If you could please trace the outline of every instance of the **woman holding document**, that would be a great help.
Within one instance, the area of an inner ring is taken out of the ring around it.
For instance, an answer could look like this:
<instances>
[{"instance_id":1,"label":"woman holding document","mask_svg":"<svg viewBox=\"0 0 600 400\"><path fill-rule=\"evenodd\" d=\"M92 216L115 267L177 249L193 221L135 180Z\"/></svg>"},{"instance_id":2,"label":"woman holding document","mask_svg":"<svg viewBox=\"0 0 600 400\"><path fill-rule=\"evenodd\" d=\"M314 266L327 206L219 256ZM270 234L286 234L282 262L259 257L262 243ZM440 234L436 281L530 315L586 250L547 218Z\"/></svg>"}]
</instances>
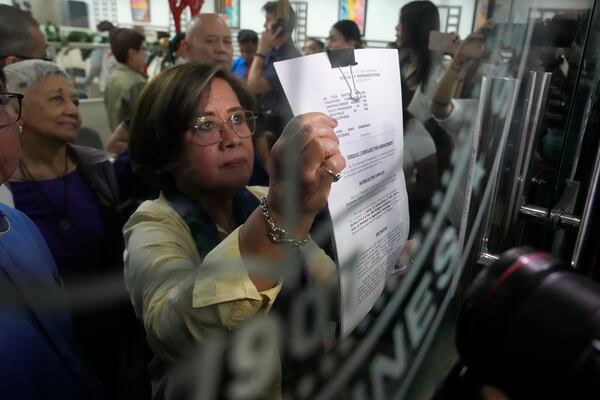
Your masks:
<instances>
[{"instance_id":1,"label":"woman holding document","mask_svg":"<svg viewBox=\"0 0 600 400\"><path fill-rule=\"evenodd\" d=\"M273 168L269 188L247 186L252 170L253 158L252 137L256 120L252 98L235 78L220 67L186 64L172 67L155 77L143 91L131 129L130 151L134 169L161 189L160 198L144 202L131 217L124 228L126 244L125 269L126 282L137 315L143 322L155 359L151 365L154 398L167 398L175 382L174 371L186 358L187 351L211 335L234 330L243 322L272 308L284 307L291 288L279 277L288 263L281 263L290 251L303 256L301 286L310 281L335 287L335 264L311 239L308 233L316 215L326 204L332 183L347 164L340 152L334 130L337 125L335 120L321 113L302 114L289 122L272 150ZM287 224L282 212L289 202L297 203L295 224ZM296 175L291 177L284 175L283 166L292 159L297 161ZM266 398L281 396L277 378ZM250 267L256 260L272 274L259 273ZM297 198L291 198L290 192L297 192Z\"/></svg>"}]
</instances>

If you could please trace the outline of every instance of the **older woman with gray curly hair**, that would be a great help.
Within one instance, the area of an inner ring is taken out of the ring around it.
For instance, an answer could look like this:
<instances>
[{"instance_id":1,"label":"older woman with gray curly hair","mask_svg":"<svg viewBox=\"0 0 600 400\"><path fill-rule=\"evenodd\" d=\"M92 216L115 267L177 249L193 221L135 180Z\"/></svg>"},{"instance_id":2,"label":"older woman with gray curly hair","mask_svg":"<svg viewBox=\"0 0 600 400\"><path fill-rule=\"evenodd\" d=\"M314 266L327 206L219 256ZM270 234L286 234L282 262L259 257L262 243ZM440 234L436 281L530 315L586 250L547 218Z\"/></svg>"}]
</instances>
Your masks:
<instances>
[{"instance_id":1,"label":"older woman with gray curly hair","mask_svg":"<svg viewBox=\"0 0 600 400\"><path fill-rule=\"evenodd\" d=\"M70 144L76 139L81 122L77 96L71 79L64 70L53 63L41 60L29 60L4 67L8 91L23 94L22 119L17 123L22 151L16 172L8 184L14 198L15 207L30 217L41 231L56 262L59 274L64 281L67 291L72 291L81 280L95 280L113 272L115 277L122 273L122 239L120 233L120 219L117 211L118 197L116 179L108 154L98 150ZM73 316L75 334L88 361L104 382L109 395L116 377L117 353L123 313L122 305L75 312Z\"/></svg>"}]
</instances>

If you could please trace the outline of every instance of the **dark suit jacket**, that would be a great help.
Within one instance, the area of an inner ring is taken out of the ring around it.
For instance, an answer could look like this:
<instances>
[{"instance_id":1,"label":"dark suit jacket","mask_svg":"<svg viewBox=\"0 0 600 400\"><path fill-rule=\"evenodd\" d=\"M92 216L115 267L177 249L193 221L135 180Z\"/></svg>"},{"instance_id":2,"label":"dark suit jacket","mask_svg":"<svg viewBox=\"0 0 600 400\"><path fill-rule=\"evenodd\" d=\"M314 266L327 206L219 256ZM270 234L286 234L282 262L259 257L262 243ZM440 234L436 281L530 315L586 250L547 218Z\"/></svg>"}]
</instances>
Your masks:
<instances>
[{"instance_id":1,"label":"dark suit jacket","mask_svg":"<svg viewBox=\"0 0 600 400\"><path fill-rule=\"evenodd\" d=\"M102 397L102 390L97 380L82 363L73 337L67 304L53 259L41 235L33 223L22 213L0 204L0 217L9 228L0 235L0 398L11 399L97 399Z\"/></svg>"}]
</instances>

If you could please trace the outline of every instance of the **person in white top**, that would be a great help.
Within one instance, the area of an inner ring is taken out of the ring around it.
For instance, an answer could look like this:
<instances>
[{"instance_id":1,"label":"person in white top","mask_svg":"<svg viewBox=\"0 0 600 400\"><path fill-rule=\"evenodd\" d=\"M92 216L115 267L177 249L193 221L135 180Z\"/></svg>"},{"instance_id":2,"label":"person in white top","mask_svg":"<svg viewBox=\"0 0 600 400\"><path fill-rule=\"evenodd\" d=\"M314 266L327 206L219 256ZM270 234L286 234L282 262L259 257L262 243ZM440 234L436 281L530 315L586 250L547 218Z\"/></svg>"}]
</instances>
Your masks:
<instances>
[{"instance_id":1,"label":"person in white top","mask_svg":"<svg viewBox=\"0 0 600 400\"><path fill-rule=\"evenodd\" d=\"M461 78L467 70L471 68L471 62L479 62L486 54L484 44L485 38L484 31L480 30L468 36L460 45L455 53L451 64L441 79L435 90L431 104L431 112L438 124L447 131L454 143L455 151L459 151L460 147L471 145L464 140L469 137L473 128L474 116L478 114L479 98L453 98L461 83ZM460 226L467 182L467 174L463 174L463 178L453 200L448 217L455 228Z\"/></svg>"},{"instance_id":2,"label":"person in white top","mask_svg":"<svg viewBox=\"0 0 600 400\"><path fill-rule=\"evenodd\" d=\"M416 118L424 124L431 117L429 104L438 81L444 71L442 60L442 54L429 50L429 35L431 31L440 31L440 18L437 6L429 1L412 1L403 6L400 10L399 22L395 29L400 57L401 71L407 82L409 88L414 94L408 106L408 111Z\"/></svg>"},{"instance_id":3,"label":"person in white top","mask_svg":"<svg viewBox=\"0 0 600 400\"><path fill-rule=\"evenodd\" d=\"M419 120L413 117L404 105L409 97L409 91L405 81L401 76L403 107L404 139L403 160L403 166L409 203L409 209L411 224L411 232L420 225L419 221L424 213L429 207L429 202L438 187L438 167L436 146L430 134Z\"/></svg>"}]
</instances>

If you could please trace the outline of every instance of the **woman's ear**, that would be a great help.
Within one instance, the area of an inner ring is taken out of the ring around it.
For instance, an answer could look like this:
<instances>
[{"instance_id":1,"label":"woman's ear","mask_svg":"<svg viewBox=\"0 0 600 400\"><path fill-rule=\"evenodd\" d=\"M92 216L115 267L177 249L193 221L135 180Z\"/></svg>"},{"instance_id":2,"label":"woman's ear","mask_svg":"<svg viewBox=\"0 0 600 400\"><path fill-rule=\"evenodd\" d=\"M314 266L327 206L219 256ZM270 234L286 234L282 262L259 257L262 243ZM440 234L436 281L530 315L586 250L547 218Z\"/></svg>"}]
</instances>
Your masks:
<instances>
[{"instance_id":1,"label":"woman's ear","mask_svg":"<svg viewBox=\"0 0 600 400\"><path fill-rule=\"evenodd\" d=\"M190 45L186 38L183 38L176 52L180 54L179 55L185 59L189 60L191 58L191 54Z\"/></svg>"},{"instance_id":2,"label":"woman's ear","mask_svg":"<svg viewBox=\"0 0 600 400\"><path fill-rule=\"evenodd\" d=\"M129 50L128 48L127 63L128 63L134 58L139 51L132 48L130 48Z\"/></svg>"}]
</instances>

